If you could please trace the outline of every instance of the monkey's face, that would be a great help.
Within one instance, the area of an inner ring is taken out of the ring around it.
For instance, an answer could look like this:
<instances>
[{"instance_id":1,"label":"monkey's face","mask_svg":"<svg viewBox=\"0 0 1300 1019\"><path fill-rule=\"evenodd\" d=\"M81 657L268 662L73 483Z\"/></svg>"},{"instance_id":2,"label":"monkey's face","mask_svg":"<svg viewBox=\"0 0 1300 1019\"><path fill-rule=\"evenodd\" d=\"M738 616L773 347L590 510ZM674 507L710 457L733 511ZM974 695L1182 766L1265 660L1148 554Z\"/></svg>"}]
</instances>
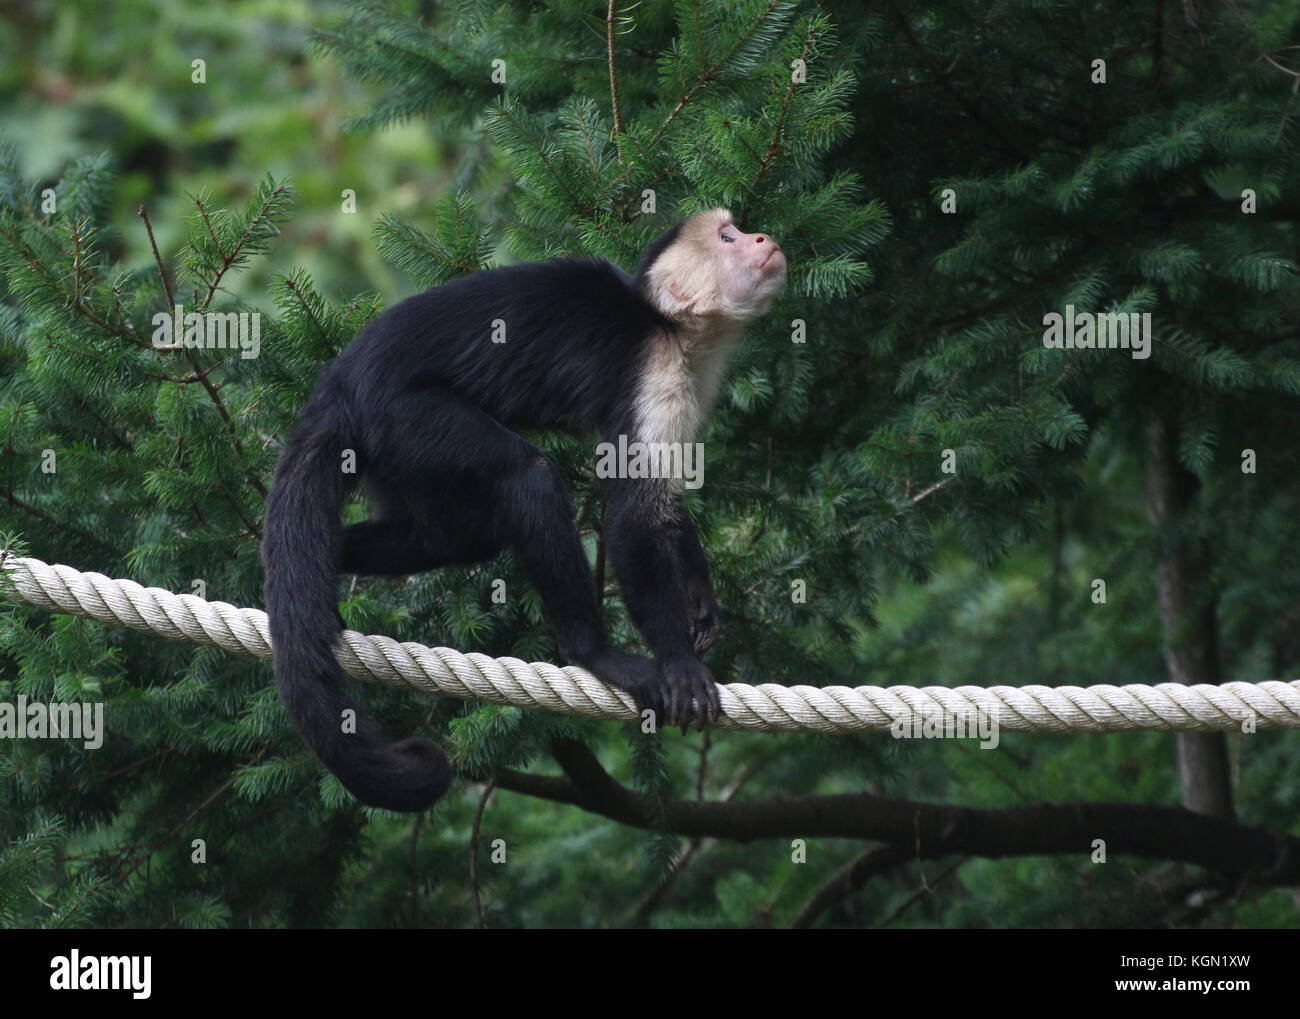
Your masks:
<instances>
[{"instance_id":1,"label":"monkey's face","mask_svg":"<svg viewBox=\"0 0 1300 1019\"><path fill-rule=\"evenodd\" d=\"M745 320L765 313L772 299L784 285L787 271L786 259L778 244L769 236L761 233L748 234L736 228L729 215L717 227L713 245L718 263L718 288L724 312L735 318Z\"/></svg>"},{"instance_id":2,"label":"monkey's face","mask_svg":"<svg viewBox=\"0 0 1300 1019\"><path fill-rule=\"evenodd\" d=\"M677 241L663 252L649 272L656 301L669 317L718 316L744 322L764 314L786 281L787 261L778 244L767 234L742 232L735 224L729 210L715 209L693 216L684 223Z\"/></svg>"}]
</instances>

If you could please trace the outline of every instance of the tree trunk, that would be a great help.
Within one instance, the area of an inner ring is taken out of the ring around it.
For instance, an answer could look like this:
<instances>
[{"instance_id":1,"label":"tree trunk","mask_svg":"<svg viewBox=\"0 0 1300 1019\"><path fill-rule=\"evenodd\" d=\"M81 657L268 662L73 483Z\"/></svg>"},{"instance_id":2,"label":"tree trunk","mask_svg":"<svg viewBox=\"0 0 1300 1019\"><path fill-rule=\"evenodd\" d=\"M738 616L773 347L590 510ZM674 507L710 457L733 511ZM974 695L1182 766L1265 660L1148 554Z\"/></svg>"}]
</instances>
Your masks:
<instances>
[{"instance_id":1,"label":"tree trunk","mask_svg":"<svg viewBox=\"0 0 1300 1019\"><path fill-rule=\"evenodd\" d=\"M1167 670L1170 681L1185 684L1220 684L1216 607L1217 597L1208 589L1206 557L1186 535L1179 533L1199 486L1197 478L1178 464L1173 447L1173 427L1168 420L1156 417L1148 425L1148 458L1147 491L1148 515L1160 544L1157 584ZM1234 815L1226 737L1224 733L1185 733L1175 736L1183 806L1211 816L1230 817Z\"/></svg>"}]
</instances>

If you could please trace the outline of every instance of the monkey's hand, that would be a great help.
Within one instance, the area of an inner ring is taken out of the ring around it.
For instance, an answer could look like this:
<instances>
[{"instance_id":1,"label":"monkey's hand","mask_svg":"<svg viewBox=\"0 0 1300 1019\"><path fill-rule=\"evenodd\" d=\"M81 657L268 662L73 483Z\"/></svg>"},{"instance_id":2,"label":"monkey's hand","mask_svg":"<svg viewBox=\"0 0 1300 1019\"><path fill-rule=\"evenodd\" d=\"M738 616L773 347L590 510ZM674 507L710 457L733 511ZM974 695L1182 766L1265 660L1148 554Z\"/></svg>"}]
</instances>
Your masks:
<instances>
[{"instance_id":1,"label":"monkey's hand","mask_svg":"<svg viewBox=\"0 0 1300 1019\"><path fill-rule=\"evenodd\" d=\"M686 596L694 649L697 655L702 655L712 647L720 635L721 630L720 609L713 592L707 584L703 586L688 584Z\"/></svg>"},{"instance_id":2,"label":"monkey's hand","mask_svg":"<svg viewBox=\"0 0 1300 1019\"><path fill-rule=\"evenodd\" d=\"M701 727L716 720L720 713L720 699L716 682L709 668L696 658L683 656L657 659L664 690L667 711L664 721L670 725L680 725L684 733L692 723Z\"/></svg>"}]
</instances>

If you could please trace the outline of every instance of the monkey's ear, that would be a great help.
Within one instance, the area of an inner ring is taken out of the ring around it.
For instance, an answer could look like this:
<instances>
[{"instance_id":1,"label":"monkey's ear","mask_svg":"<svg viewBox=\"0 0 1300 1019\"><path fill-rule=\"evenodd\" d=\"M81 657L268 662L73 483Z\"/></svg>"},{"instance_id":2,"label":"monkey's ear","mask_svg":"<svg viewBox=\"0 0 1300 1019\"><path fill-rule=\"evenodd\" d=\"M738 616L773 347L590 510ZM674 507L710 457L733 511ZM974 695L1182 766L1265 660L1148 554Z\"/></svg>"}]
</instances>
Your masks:
<instances>
[{"instance_id":1,"label":"monkey's ear","mask_svg":"<svg viewBox=\"0 0 1300 1019\"><path fill-rule=\"evenodd\" d=\"M675 284L674 280L670 277L662 281L660 288L660 298L661 310L670 317L689 314L698 302L698 298L686 296Z\"/></svg>"}]
</instances>

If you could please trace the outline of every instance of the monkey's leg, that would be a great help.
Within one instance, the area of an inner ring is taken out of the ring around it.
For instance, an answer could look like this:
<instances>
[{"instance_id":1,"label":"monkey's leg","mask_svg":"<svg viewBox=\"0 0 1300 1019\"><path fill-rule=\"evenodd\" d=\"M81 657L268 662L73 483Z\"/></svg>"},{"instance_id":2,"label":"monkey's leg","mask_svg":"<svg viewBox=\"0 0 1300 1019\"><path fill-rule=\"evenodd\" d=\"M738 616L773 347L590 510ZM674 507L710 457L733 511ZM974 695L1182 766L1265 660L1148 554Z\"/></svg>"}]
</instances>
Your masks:
<instances>
[{"instance_id":1,"label":"monkey's leg","mask_svg":"<svg viewBox=\"0 0 1300 1019\"><path fill-rule=\"evenodd\" d=\"M404 519L370 519L345 527L339 571L358 575L400 576L452 565L462 565L493 558L502 547L482 532L454 526L431 513L418 522Z\"/></svg>"},{"instance_id":2,"label":"monkey's leg","mask_svg":"<svg viewBox=\"0 0 1300 1019\"><path fill-rule=\"evenodd\" d=\"M661 512L666 500L653 487L659 479L611 479L607 484L606 542L622 595L633 621L654 653L659 671L668 692L668 721L672 724L704 723L715 718L721 709L717 687L711 672L696 656L692 625L687 615L687 581L680 546L679 523L671 512Z\"/></svg>"},{"instance_id":3,"label":"monkey's leg","mask_svg":"<svg viewBox=\"0 0 1300 1019\"><path fill-rule=\"evenodd\" d=\"M502 473L499 484L502 535L522 563L525 573L537 588L565 659L580 664L604 681L631 693L639 710L652 710L661 721L669 717L664 687L654 663L610 647L596 599L594 581L574 520L571 502L557 470L539 451L518 439L528 451L521 461L512 452L512 466Z\"/></svg>"},{"instance_id":4,"label":"monkey's leg","mask_svg":"<svg viewBox=\"0 0 1300 1019\"><path fill-rule=\"evenodd\" d=\"M428 519L431 533L445 535L450 550L511 548L538 592L564 658L587 669L603 681L631 693L639 708L654 710L659 718L666 718L663 684L654 663L610 647L596 599L594 580L575 524L572 505L558 472L538 449L463 398L445 390L413 391L394 411L405 426L391 436L382 461L372 460L373 480L386 494L403 494L418 521ZM424 509L408 495L417 484L421 497L434 503Z\"/></svg>"},{"instance_id":5,"label":"monkey's leg","mask_svg":"<svg viewBox=\"0 0 1300 1019\"><path fill-rule=\"evenodd\" d=\"M339 568L340 572L368 576L399 576L431 569L443 564L416 536L412 524L408 521L372 519L350 525L345 528Z\"/></svg>"},{"instance_id":6,"label":"monkey's leg","mask_svg":"<svg viewBox=\"0 0 1300 1019\"><path fill-rule=\"evenodd\" d=\"M721 628L719 607L711 583L707 561L696 530L679 495L677 502L678 525L676 547L684 585L684 595L696 653L701 654L709 650L718 638Z\"/></svg>"}]
</instances>

